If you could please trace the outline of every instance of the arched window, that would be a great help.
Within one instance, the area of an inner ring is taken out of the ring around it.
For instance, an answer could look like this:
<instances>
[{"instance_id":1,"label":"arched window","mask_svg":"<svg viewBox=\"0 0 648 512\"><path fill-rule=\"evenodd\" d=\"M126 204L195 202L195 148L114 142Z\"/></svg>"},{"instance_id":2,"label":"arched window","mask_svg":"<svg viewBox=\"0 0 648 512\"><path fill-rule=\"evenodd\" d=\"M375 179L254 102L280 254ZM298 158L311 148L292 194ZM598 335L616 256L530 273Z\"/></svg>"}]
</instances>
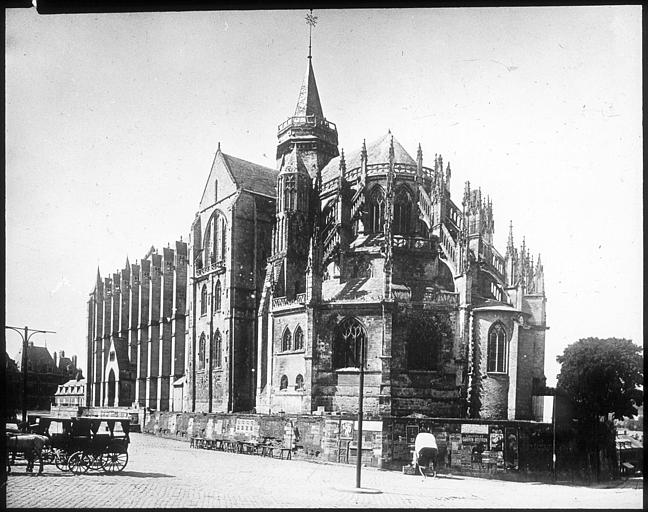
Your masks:
<instances>
[{"instance_id":1,"label":"arched window","mask_svg":"<svg viewBox=\"0 0 648 512\"><path fill-rule=\"evenodd\" d=\"M508 357L507 350L508 348L506 331L503 325L499 321L491 326L488 337L488 346L487 371L490 372L507 373L507 361Z\"/></svg>"},{"instance_id":2,"label":"arched window","mask_svg":"<svg viewBox=\"0 0 648 512\"><path fill-rule=\"evenodd\" d=\"M298 374L296 378L295 385L295 390L303 390L304 388L304 380L302 375L300 374Z\"/></svg>"},{"instance_id":3,"label":"arched window","mask_svg":"<svg viewBox=\"0 0 648 512\"><path fill-rule=\"evenodd\" d=\"M368 209L369 213L369 232L380 232L383 228L383 223L385 203L385 198L384 193L381 187L377 186L372 189L369 199Z\"/></svg>"},{"instance_id":4,"label":"arched window","mask_svg":"<svg viewBox=\"0 0 648 512\"><path fill-rule=\"evenodd\" d=\"M418 226L418 231L420 235L421 236L425 238L429 238L429 230L425 222L424 221L419 219L417 222Z\"/></svg>"},{"instance_id":5,"label":"arched window","mask_svg":"<svg viewBox=\"0 0 648 512\"><path fill-rule=\"evenodd\" d=\"M198 360L197 362L198 370L202 370L205 368L206 350L206 337L204 331L200 336L199 340L198 349Z\"/></svg>"},{"instance_id":6,"label":"arched window","mask_svg":"<svg viewBox=\"0 0 648 512\"><path fill-rule=\"evenodd\" d=\"M212 344L213 349L212 360L215 367L219 368L222 364L222 338L219 329L216 329L213 340L213 346Z\"/></svg>"},{"instance_id":7,"label":"arched window","mask_svg":"<svg viewBox=\"0 0 648 512\"><path fill-rule=\"evenodd\" d=\"M214 294L214 310L216 311L220 311L221 309L221 284L220 280L217 280L215 287Z\"/></svg>"},{"instance_id":8,"label":"arched window","mask_svg":"<svg viewBox=\"0 0 648 512\"><path fill-rule=\"evenodd\" d=\"M206 264L211 264L225 259L227 244L227 224L225 216L221 212L217 211L211 218L208 224L205 232L204 243L205 260Z\"/></svg>"},{"instance_id":9,"label":"arched window","mask_svg":"<svg viewBox=\"0 0 648 512\"><path fill-rule=\"evenodd\" d=\"M283 334L282 339L282 343L281 348L282 352L284 352L292 350L292 338L290 330L286 328Z\"/></svg>"},{"instance_id":10,"label":"arched window","mask_svg":"<svg viewBox=\"0 0 648 512\"><path fill-rule=\"evenodd\" d=\"M394 205L394 234L406 234L410 233L411 229L412 203L412 199L406 187L402 186L398 190L395 196Z\"/></svg>"},{"instance_id":11,"label":"arched window","mask_svg":"<svg viewBox=\"0 0 648 512\"><path fill-rule=\"evenodd\" d=\"M359 367L362 348L366 339L365 331L361 324L355 319L349 317L342 321L338 326L335 331L333 355L333 362L334 368ZM366 359L366 347L365 349L365 361Z\"/></svg>"},{"instance_id":12,"label":"arched window","mask_svg":"<svg viewBox=\"0 0 648 512\"><path fill-rule=\"evenodd\" d=\"M297 191L296 180L295 176L284 176L284 210L292 210L296 209L296 201Z\"/></svg>"},{"instance_id":13,"label":"arched window","mask_svg":"<svg viewBox=\"0 0 648 512\"><path fill-rule=\"evenodd\" d=\"M297 326L297 327L294 332L294 350L303 350L304 348L304 339L303 332L300 326Z\"/></svg>"},{"instance_id":14,"label":"arched window","mask_svg":"<svg viewBox=\"0 0 648 512\"><path fill-rule=\"evenodd\" d=\"M439 356L445 340L452 337L452 333L450 325L442 318L435 316L429 318L424 318L411 322L408 327L407 336L408 369L413 370L431 371L439 369Z\"/></svg>"},{"instance_id":15,"label":"arched window","mask_svg":"<svg viewBox=\"0 0 648 512\"><path fill-rule=\"evenodd\" d=\"M201 298L200 309L201 315L205 315L207 312L207 289L206 285L203 285L201 291Z\"/></svg>"},{"instance_id":16,"label":"arched window","mask_svg":"<svg viewBox=\"0 0 648 512\"><path fill-rule=\"evenodd\" d=\"M287 389L288 385L288 378L286 375L282 375L281 379L280 380L280 390L282 390Z\"/></svg>"}]
</instances>

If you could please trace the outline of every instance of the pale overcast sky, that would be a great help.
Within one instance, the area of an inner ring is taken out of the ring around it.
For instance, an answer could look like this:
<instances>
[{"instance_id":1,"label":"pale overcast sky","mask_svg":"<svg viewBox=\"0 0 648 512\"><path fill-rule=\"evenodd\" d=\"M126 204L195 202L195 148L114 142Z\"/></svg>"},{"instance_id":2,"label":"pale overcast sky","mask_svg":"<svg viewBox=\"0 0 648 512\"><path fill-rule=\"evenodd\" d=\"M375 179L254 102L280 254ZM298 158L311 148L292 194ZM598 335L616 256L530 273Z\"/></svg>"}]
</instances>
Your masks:
<instances>
[{"instance_id":1,"label":"pale overcast sky","mask_svg":"<svg viewBox=\"0 0 648 512\"><path fill-rule=\"evenodd\" d=\"M553 385L558 367L554 357L581 337L626 337L642 344L642 143L641 6L635 6L369 10L321 10L313 36L313 62L324 114L338 126L340 145L348 152L390 130L412 155L420 141L427 166L438 152L451 162L453 199L460 205L465 179L493 199L497 248L504 253L510 218L517 246L524 236L534 256L541 252L546 276L547 318L546 376ZM6 10L6 324L57 331L55 335L35 335L34 342L85 359L88 293L93 289L98 266L103 277L144 256L151 244L159 248L187 235L219 140L225 153L274 167L277 125L292 114L307 61L308 32L302 11L38 15L35 10ZM15 358L20 344L18 335L7 330L7 353Z\"/></svg>"}]
</instances>

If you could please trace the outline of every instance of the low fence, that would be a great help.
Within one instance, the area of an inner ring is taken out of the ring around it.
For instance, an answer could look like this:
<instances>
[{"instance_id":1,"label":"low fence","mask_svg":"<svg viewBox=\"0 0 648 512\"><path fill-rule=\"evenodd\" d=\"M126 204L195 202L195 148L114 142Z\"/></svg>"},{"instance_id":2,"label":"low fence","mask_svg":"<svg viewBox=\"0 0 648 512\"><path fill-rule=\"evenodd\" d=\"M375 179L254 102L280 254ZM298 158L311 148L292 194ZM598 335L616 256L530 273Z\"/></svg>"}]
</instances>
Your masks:
<instances>
[{"instance_id":1,"label":"low fence","mask_svg":"<svg viewBox=\"0 0 648 512\"><path fill-rule=\"evenodd\" d=\"M550 480L553 476L553 432L551 424L526 421L499 421L435 418L386 417L379 420L363 420L362 460L365 465L389 469L398 469L411 462L415 437L422 429L434 433L439 447L439 471L501 478ZM352 464L356 463L358 431L356 417L336 415L319 416L206 413L181 413L152 411L143 423L143 432L188 441L192 438L219 439L248 442L261 442L271 440L291 449L294 457ZM561 436L556 437L556 452L560 461L566 461L569 446ZM565 479L578 480L577 476L571 466Z\"/></svg>"}]
</instances>

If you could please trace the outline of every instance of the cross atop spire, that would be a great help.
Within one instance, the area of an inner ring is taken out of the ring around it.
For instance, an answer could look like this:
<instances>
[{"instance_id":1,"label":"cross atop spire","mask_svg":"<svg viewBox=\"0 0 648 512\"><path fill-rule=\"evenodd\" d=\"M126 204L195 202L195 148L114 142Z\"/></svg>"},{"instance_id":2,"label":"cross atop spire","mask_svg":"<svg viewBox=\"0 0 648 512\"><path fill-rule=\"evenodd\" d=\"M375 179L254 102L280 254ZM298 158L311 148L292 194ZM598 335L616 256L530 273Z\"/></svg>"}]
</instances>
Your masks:
<instances>
[{"instance_id":1,"label":"cross atop spire","mask_svg":"<svg viewBox=\"0 0 648 512\"><path fill-rule=\"evenodd\" d=\"M313 9L310 9L310 13L306 15L305 20L306 18L306 22L309 26L309 48L308 59L312 59L312 53L311 55L312 45L312 28L316 25L318 17L313 15Z\"/></svg>"}]
</instances>

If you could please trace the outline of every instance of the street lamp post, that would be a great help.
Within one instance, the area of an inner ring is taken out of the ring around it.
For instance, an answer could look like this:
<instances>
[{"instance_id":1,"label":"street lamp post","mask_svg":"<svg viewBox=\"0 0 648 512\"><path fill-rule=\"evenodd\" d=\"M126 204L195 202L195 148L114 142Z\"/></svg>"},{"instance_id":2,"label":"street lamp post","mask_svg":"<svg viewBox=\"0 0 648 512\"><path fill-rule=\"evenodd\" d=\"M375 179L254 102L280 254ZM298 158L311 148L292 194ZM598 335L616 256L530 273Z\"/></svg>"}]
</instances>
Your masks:
<instances>
[{"instance_id":1,"label":"street lamp post","mask_svg":"<svg viewBox=\"0 0 648 512\"><path fill-rule=\"evenodd\" d=\"M359 395L358 418L358 439L357 446L356 469L356 488L361 488L361 475L362 453L363 420L363 403L364 381L364 362L365 342L365 338L363 335L361 339L361 344L359 368Z\"/></svg>"},{"instance_id":2,"label":"street lamp post","mask_svg":"<svg viewBox=\"0 0 648 512\"><path fill-rule=\"evenodd\" d=\"M27 376L28 370L27 365L28 361L27 352L29 339L36 333L50 333L54 334L56 332L53 331L30 329L26 326L24 328L24 332L20 328L9 326L5 326L5 328L13 330L21 335L23 348L21 365L23 374L22 407L22 423L26 422L27 418Z\"/></svg>"},{"instance_id":3,"label":"street lamp post","mask_svg":"<svg viewBox=\"0 0 648 512\"><path fill-rule=\"evenodd\" d=\"M554 482L556 479L556 408L557 396L558 398L557 392L554 392L552 408L553 408L552 416L553 430L552 456L552 468Z\"/></svg>"}]
</instances>

